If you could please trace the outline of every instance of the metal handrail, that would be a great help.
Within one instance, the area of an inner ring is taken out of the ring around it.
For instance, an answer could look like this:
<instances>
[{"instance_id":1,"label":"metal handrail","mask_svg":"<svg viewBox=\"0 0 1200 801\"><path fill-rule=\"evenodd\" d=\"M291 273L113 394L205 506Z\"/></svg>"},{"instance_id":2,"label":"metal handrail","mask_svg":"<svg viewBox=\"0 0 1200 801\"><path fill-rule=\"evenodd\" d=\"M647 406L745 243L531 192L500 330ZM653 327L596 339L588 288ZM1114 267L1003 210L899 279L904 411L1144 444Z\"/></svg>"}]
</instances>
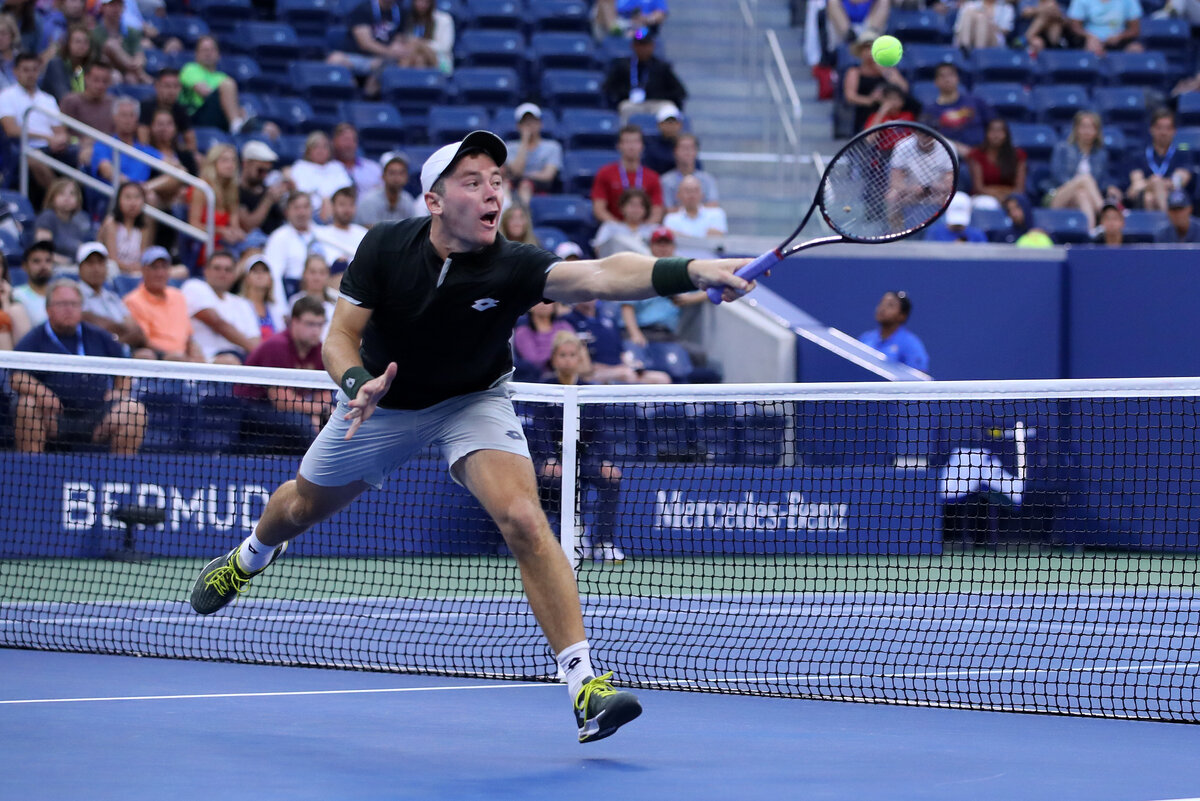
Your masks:
<instances>
[{"instance_id":1,"label":"metal handrail","mask_svg":"<svg viewBox=\"0 0 1200 801\"><path fill-rule=\"evenodd\" d=\"M196 228L189 223L149 205L144 209L147 216L179 232L206 243L206 252L213 252L215 240L215 192L208 183L162 160L141 152L119 140L61 112L31 106L25 111L20 139L19 180L20 191L27 197L29 189L29 160L41 163L110 198L114 197L121 182L120 160L123 155L146 164L153 169L190 186L205 196L207 208L205 229ZM111 183L106 183L39 150L29 146L29 115L35 112L55 120L66 128L109 146L113 151L113 177Z\"/></svg>"}]
</instances>

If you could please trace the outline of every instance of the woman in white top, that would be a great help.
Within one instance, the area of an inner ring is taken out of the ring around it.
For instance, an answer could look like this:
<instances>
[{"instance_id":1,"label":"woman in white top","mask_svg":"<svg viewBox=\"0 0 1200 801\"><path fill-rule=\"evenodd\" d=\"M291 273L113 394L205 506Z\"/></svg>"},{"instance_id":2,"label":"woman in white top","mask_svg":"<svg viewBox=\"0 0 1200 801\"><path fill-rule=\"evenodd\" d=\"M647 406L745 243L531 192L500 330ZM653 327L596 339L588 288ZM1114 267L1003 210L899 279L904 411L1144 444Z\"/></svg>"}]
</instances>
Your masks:
<instances>
[{"instance_id":1,"label":"woman in white top","mask_svg":"<svg viewBox=\"0 0 1200 801\"><path fill-rule=\"evenodd\" d=\"M954 45L964 49L1003 47L1014 26L1015 12L1014 5L1006 0L969 0L960 8L954 30Z\"/></svg>"},{"instance_id":2,"label":"woman in white top","mask_svg":"<svg viewBox=\"0 0 1200 801\"><path fill-rule=\"evenodd\" d=\"M128 275L141 276L141 257L145 249L153 244L155 223L145 212L146 195L141 183L127 182L121 185L114 200L111 204L109 213L100 228L97 238L106 247L111 259L115 261L121 273Z\"/></svg>"},{"instance_id":3,"label":"woman in white top","mask_svg":"<svg viewBox=\"0 0 1200 801\"><path fill-rule=\"evenodd\" d=\"M290 177L298 191L311 195L313 207L319 210L318 216L322 222L328 222L332 215L331 196L340 188L353 185L353 180L342 163L332 159L332 151L329 136L317 130L307 136L303 158L295 162L290 169Z\"/></svg>"},{"instance_id":4,"label":"woman in white top","mask_svg":"<svg viewBox=\"0 0 1200 801\"><path fill-rule=\"evenodd\" d=\"M401 66L418 67L435 67L448 74L453 71L453 50L455 39L455 31L453 19L450 14L435 7L434 0L412 0L408 13L401 45L405 50L405 54L401 59Z\"/></svg>"},{"instance_id":5,"label":"woman in white top","mask_svg":"<svg viewBox=\"0 0 1200 801\"><path fill-rule=\"evenodd\" d=\"M605 222L599 229L591 244L599 257L605 257L619 251L630 251L650 255L650 250L648 245L649 237L657 226L650 221L651 201L649 195L642 189L631 187L623 192L619 200L619 207L623 220Z\"/></svg>"}]
</instances>

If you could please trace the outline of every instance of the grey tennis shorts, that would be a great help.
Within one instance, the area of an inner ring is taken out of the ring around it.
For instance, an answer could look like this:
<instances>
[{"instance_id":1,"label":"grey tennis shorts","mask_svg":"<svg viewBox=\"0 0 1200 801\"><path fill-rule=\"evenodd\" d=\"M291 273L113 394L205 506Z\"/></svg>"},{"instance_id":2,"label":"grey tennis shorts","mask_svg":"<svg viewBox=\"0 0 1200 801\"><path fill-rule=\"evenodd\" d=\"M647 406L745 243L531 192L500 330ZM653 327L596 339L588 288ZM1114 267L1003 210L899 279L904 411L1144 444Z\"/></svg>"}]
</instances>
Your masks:
<instances>
[{"instance_id":1,"label":"grey tennis shorts","mask_svg":"<svg viewBox=\"0 0 1200 801\"><path fill-rule=\"evenodd\" d=\"M527 442L504 384L490 389L457 397L421 410L398 410L378 408L348 442L344 438L351 424L344 419L350 409L346 395L339 390L335 410L304 456L298 473L307 480L321 486L338 487L360 480L377 488L382 486L385 477L431 444L439 447L449 469L470 452L487 449L503 451L530 458Z\"/></svg>"}]
</instances>

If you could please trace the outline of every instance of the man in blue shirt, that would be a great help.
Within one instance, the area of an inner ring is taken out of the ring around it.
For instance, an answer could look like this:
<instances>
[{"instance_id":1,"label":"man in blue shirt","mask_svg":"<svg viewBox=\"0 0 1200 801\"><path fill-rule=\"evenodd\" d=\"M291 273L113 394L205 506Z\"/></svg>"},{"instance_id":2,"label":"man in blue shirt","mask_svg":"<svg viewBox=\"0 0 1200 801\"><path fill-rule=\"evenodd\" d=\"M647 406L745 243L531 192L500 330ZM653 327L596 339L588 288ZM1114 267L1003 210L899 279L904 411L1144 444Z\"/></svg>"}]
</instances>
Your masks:
<instances>
[{"instance_id":1,"label":"man in blue shirt","mask_svg":"<svg viewBox=\"0 0 1200 801\"><path fill-rule=\"evenodd\" d=\"M1176 244L1183 243L1200 243L1200 221L1192 216L1193 206L1191 199L1184 190L1174 190L1169 196L1167 204L1169 225L1165 226L1156 233L1155 242L1162 243Z\"/></svg>"},{"instance_id":2,"label":"man in blue shirt","mask_svg":"<svg viewBox=\"0 0 1200 801\"><path fill-rule=\"evenodd\" d=\"M108 444L112 454L133 455L141 447L147 420L145 408L130 396L132 381L130 377L78 372L37 372L13 371L11 385L19 396L15 424L15 440L19 452L44 453L47 446L84 442ZM83 295L78 284L69 278L53 282L47 293L47 321L24 336L14 350L26 352L119 358L124 356L123 349L109 333L82 321Z\"/></svg>"},{"instance_id":3,"label":"man in blue shirt","mask_svg":"<svg viewBox=\"0 0 1200 801\"><path fill-rule=\"evenodd\" d=\"M114 101L113 114L113 136L136 150L155 158L161 157L161 153L156 149L136 140L140 107L136 100L126 97L121 97ZM106 181L112 181L114 170L114 157L112 147L104 143L98 142L92 146L90 160L91 172ZM120 159L120 173L126 180L143 183L149 180L152 172L149 164L129 156Z\"/></svg>"},{"instance_id":4,"label":"man in blue shirt","mask_svg":"<svg viewBox=\"0 0 1200 801\"><path fill-rule=\"evenodd\" d=\"M891 361L900 363L924 372L928 372L929 360L927 352L920 338L906 328L912 306L911 301L904 291L887 291L882 297L875 311L875 318L879 328L862 333L857 339L881 352Z\"/></svg>"},{"instance_id":5,"label":"man in blue shirt","mask_svg":"<svg viewBox=\"0 0 1200 801\"><path fill-rule=\"evenodd\" d=\"M934 242L964 243L987 243L987 236L981 229L970 225L972 210L970 197L966 193L960 192L953 198L942 219L928 228L924 240Z\"/></svg>"}]
</instances>

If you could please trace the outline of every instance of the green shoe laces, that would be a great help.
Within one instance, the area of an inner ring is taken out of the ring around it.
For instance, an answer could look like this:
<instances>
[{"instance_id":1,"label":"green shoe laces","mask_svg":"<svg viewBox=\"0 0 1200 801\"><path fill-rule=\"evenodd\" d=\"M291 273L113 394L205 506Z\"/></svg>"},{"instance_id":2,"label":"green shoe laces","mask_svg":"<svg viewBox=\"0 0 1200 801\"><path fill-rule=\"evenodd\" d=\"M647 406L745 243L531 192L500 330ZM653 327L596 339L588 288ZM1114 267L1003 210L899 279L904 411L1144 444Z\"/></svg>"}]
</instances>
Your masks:
<instances>
[{"instance_id":1,"label":"green shoe laces","mask_svg":"<svg viewBox=\"0 0 1200 801\"><path fill-rule=\"evenodd\" d=\"M617 691L609 681L614 675L611 671L587 682L582 688L575 701L575 708L585 714L592 696L605 697L615 695Z\"/></svg>"},{"instance_id":2,"label":"green shoe laces","mask_svg":"<svg viewBox=\"0 0 1200 801\"><path fill-rule=\"evenodd\" d=\"M237 558L236 552L230 562L214 571L205 581L206 586L223 596L233 591L240 593L244 592L249 581L249 577L236 568L232 562Z\"/></svg>"}]
</instances>

